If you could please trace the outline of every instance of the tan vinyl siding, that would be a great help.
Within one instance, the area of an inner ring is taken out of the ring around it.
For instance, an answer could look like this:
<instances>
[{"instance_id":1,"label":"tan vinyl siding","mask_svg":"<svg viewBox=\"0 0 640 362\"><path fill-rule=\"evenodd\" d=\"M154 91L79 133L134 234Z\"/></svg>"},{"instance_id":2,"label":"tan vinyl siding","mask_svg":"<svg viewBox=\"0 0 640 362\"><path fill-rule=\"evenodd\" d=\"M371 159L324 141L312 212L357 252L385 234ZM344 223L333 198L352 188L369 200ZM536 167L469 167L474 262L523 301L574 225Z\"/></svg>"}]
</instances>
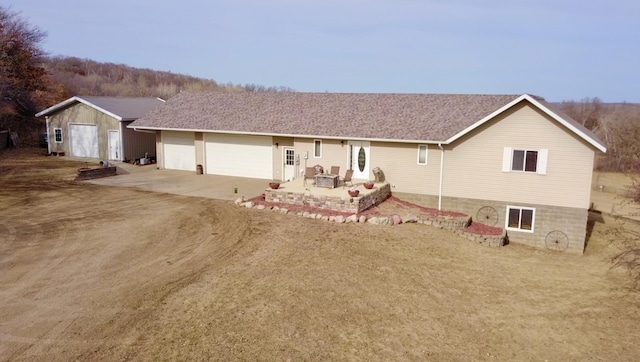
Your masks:
<instances>
[{"instance_id":1,"label":"tan vinyl siding","mask_svg":"<svg viewBox=\"0 0 640 362\"><path fill-rule=\"evenodd\" d=\"M156 161L158 168L159 168L163 169L164 167L163 144L162 139L162 131L156 131L155 135L156 155Z\"/></svg>"},{"instance_id":2,"label":"tan vinyl siding","mask_svg":"<svg viewBox=\"0 0 640 362\"><path fill-rule=\"evenodd\" d=\"M512 205L525 204L540 204L569 207L587 208L589 203L594 149L550 118L524 102L502 115L497 119L489 122L446 149L444 165L444 196L504 201ZM548 149L547 175L519 172L502 172L504 147L511 147L521 149Z\"/></svg>"},{"instance_id":3,"label":"tan vinyl siding","mask_svg":"<svg viewBox=\"0 0 640 362\"><path fill-rule=\"evenodd\" d=\"M418 165L418 144L391 143L381 142L372 142L371 147L371 162L372 168L379 167L383 172L387 181L392 185L392 192L396 192L426 194L437 195L439 188L440 158L440 151L437 146L432 145L428 145L427 158L427 165Z\"/></svg>"},{"instance_id":4,"label":"tan vinyl siding","mask_svg":"<svg viewBox=\"0 0 640 362\"><path fill-rule=\"evenodd\" d=\"M145 156L145 152L150 157L156 157L156 137L155 133L149 133L149 131L143 132L136 131L133 129L126 127L133 122L131 121L122 121L122 127L118 128L122 133L121 135L124 160L133 160L141 158Z\"/></svg>"},{"instance_id":5,"label":"tan vinyl siding","mask_svg":"<svg viewBox=\"0 0 640 362\"><path fill-rule=\"evenodd\" d=\"M318 138L296 138L294 141L295 152L300 155L301 168L299 169L304 170L305 164L304 153L308 152L309 157L306 161L306 166L309 167L314 166L318 164L324 167L325 171L329 171L331 166L340 166L340 174L343 176L348 167L348 148L346 140L343 145L340 140L330 140L322 139L322 154L320 158L314 158L314 141Z\"/></svg>"},{"instance_id":6,"label":"tan vinyl siding","mask_svg":"<svg viewBox=\"0 0 640 362\"><path fill-rule=\"evenodd\" d=\"M195 159L196 165L199 165L204 166L205 164L205 148L204 137L202 132L195 132L194 140L195 152Z\"/></svg>"},{"instance_id":7,"label":"tan vinyl siding","mask_svg":"<svg viewBox=\"0 0 640 362\"><path fill-rule=\"evenodd\" d=\"M108 156L108 129L114 130L119 129L119 121L82 103L77 103L69 107L61 110L50 116L50 128L49 132L52 152L64 152L70 156L69 143L69 124L94 124L98 126L99 158L107 160ZM63 144L55 143L53 136L53 129L61 127L63 136Z\"/></svg>"}]
</instances>

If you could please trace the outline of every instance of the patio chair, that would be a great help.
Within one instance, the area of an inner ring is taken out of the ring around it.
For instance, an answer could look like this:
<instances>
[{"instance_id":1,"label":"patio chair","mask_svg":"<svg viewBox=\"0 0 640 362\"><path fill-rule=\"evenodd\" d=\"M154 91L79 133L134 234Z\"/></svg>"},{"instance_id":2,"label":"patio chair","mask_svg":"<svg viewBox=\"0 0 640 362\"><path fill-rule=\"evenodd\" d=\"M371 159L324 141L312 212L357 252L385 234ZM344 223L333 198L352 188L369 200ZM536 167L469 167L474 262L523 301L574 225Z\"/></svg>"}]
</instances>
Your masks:
<instances>
[{"instance_id":1,"label":"patio chair","mask_svg":"<svg viewBox=\"0 0 640 362\"><path fill-rule=\"evenodd\" d=\"M315 180L316 170L316 168L314 167L307 167L305 168L304 179L304 184L306 187L307 183L307 179L310 179Z\"/></svg>"},{"instance_id":2,"label":"patio chair","mask_svg":"<svg viewBox=\"0 0 640 362\"><path fill-rule=\"evenodd\" d=\"M340 167L338 166L331 166L330 170L330 174L333 175L339 175Z\"/></svg>"},{"instance_id":3,"label":"patio chair","mask_svg":"<svg viewBox=\"0 0 640 362\"><path fill-rule=\"evenodd\" d=\"M353 174L353 170L351 169L350 169L345 172L345 176L344 177L341 181L343 188L344 188L347 182L351 183L351 186L353 186L352 179Z\"/></svg>"}]
</instances>

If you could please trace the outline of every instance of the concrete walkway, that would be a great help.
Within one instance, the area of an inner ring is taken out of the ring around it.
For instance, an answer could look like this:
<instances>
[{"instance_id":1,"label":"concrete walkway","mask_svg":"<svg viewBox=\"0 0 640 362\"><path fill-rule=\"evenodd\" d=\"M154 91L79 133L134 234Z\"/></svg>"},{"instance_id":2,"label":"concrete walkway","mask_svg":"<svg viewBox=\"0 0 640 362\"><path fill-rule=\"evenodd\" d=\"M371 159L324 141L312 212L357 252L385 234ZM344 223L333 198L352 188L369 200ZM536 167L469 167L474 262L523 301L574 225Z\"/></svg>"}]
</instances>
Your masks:
<instances>
[{"instance_id":1,"label":"concrete walkway","mask_svg":"<svg viewBox=\"0 0 640 362\"><path fill-rule=\"evenodd\" d=\"M140 166L119 162L112 162L111 165L117 167L117 176L89 180L85 182L108 186L127 187L150 191L167 193L232 201L243 196L247 199L261 195L268 188L268 184L272 180L212 175L198 175L194 172L158 169L155 164Z\"/></svg>"}]
</instances>

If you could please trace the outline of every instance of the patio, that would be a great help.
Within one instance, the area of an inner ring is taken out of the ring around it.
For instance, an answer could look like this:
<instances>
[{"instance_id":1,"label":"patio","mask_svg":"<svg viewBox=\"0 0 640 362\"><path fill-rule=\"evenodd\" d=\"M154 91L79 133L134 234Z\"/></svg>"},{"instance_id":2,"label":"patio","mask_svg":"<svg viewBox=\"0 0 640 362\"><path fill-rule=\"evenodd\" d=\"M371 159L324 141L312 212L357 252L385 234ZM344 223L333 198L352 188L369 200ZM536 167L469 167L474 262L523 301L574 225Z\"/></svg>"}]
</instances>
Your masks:
<instances>
[{"instance_id":1,"label":"patio","mask_svg":"<svg viewBox=\"0 0 640 362\"><path fill-rule=\"evenodd\" d=\"M390 184L386 182L380 182L374 183L374 187L370 189L364 188L364 181L354 181L352 186L339 186L335 188L317 187L314 181L309 179L305 182L304 178L299 178L288 182L280 183L279 189L273 189L269 188L265 190L265 201L270 202L310 206L317 208L357 214L373 206L382 202L390 196L391 192ZM349 196L348 190L359 190L358 196Z\"/></svg>"}]
</instances>

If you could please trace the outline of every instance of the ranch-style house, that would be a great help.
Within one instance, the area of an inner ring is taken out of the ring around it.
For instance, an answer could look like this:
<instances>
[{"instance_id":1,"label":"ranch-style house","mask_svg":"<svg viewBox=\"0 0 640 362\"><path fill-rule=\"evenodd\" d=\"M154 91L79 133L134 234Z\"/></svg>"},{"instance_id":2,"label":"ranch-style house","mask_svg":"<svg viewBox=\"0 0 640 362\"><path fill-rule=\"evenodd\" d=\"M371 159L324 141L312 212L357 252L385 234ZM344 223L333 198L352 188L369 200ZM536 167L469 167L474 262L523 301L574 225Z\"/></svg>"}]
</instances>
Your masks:
<instances>
[{"instance_id":1,"label":"ranch-style house","mask_svg":"<svg viewBox=\"0 0 640 362\"><path fill-rule=\"evenodd\" d=\"M585 242L595 152L606 152L605 146L596 136L540 97L528 95L387 94L268 92L192 92L184 91L127 126L138 131L155 132L158 168L194 171L200 167L204 173L285 181L302 177L307 166L338 166L343 170L352 169L355 181L374 179L373 169L381 170L394 195L429 207L462 212L505 229L511 242L543 247L549 235L565 237L567 252L583 253Z\"/></svg>"}]
</instances>

